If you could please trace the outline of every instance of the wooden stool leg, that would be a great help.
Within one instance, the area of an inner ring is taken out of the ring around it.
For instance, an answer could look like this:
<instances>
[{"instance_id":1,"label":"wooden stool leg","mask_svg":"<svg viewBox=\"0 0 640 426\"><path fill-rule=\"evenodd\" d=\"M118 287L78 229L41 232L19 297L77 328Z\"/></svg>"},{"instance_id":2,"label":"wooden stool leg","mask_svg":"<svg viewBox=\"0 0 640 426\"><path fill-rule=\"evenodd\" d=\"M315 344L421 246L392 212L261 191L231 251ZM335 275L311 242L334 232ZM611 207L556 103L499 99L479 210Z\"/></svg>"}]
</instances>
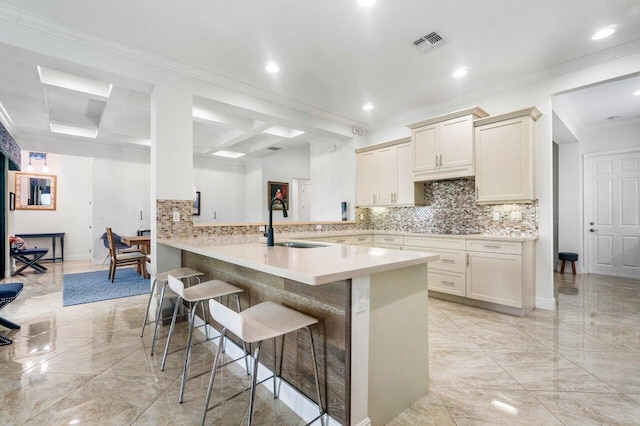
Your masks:
<instances>
[{"instance_id":1,"label":"wooden stool leg","mask_svg":"<svg viewBox=\"0 0 640 426\"><path fill-rule=\"evenodd\" d=\"M572 269L573 275L576 275L576 270L575 261L572 261Z\"/></svg>"},{"instance_id":2,"label":"wooden stool leg","mask_svg":"<svg viewBox=\"0 0 640 426\"><path fill-rule=\"evenodd\" d=\"M560 273L564 273L565 263L565 262L566 261L562 260Z\"/></svg>"}]
</instances>

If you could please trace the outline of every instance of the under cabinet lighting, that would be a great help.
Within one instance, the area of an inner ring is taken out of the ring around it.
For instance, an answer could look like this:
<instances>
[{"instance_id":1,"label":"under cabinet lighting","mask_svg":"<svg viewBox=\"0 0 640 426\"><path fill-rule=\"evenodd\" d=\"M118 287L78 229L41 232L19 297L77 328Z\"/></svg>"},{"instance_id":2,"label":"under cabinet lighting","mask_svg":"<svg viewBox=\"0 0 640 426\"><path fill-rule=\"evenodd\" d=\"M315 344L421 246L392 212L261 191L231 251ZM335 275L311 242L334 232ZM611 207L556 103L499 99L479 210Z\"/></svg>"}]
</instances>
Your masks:
<instances>
[{"instance_id":1,"label":"under cabinet lighting","mask_svg":"<svg viewBox=\"0 0 640 426\"><path fill-rule=\"evenodd\" d=\"M212 155L227 158L233 158L233 159L241 157L245 155L244 153L235 152L229 151L221 150L212 154Z\"/></svg>"},{"instance_id":2,"label":"under cabinet lighting","mask_svg":"<svg viewBox=\"0 0 640 426\"><path fill-rule=\"evenodd\" d=\"M98 96L106 98L109 98L114 85L93 80L39 66L37 67L41 83Z\"/></svg>"},{"instance_id":3,"label":"under cabinet lighting","mask_svg":"<svg viewBox=\"0 0 640 426\"><path fill-rule=\"evenodd\" d=\"M615 26L609 26L598 31L592 36L592 40L600 40L608 37L612 35L615 31Z\"/></svg>"},{"instance_id":4,"label":"under cabinet lighting","mask_svg":"<svg viewBox=\"0 0 640 426\"><path fill-rule=\"evenodd\" d=\"M368 111L372 110L374 107L374 106L371 102L367 102L369 103L364 104L362 108L363 110Z\"/></svg>"},{"instance_id":5,"label":"under cabinet lighting","mask_svg":"<svg viewBox=\"0 0 640 426\"><path fill-rule=\"evenodd\" d=\"M96 138L98 133L98 129L92 129L73 126L66 125L58 123L50 122L50 128L52 132L57 133L69 135L76 136L91 138Z\"/></svg>"}]
</instances>

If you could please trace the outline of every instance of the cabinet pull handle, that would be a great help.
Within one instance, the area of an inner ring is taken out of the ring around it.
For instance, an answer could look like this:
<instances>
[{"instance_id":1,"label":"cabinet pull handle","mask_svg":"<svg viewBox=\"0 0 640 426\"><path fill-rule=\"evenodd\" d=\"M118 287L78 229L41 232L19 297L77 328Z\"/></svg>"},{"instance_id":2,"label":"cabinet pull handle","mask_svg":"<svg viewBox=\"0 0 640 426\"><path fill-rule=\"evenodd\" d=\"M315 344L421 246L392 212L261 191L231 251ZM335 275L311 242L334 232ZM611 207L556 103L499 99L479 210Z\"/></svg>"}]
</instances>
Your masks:
<instances>
[{"instance_id":1,"label":"cabinet pull handle","mask_svg":"<svg viewBox=\"0 0 640 426\"><path fill-rule=\"evenodd\" d=\"M365 241L366 240L366 236L365 238L358 238L358 241Z\"/></svg>"},{"instance_id":2,"label":"cabinet pull handle","mask_svg":"<svg viewBox=\"0 0 640 426\"><path fill-rule=\"evenodd\" d=\"M470 257L468 252L466 255L466 262L468 268L470 265Z\"/></svg>"},{"instance_id":3,"label":"cabinet pull handle","mask_svg":"<svg viewBox=\"0 0 640 426\"><path fill-rule=\"evenodd\" d=\"M373 198L373 204L376 204L376 196L374 193Z\"/></svg>"},{"instance_id":4,"label":"cabinet pull handle","mask_svg":"<svg viewBox=\"0 0 640 426\"><path fill-rule=\"evenodd\" d=\"M455 260L449 259L441 259L443 258L439 259L442 261L440 262L447 263L455 263Z\"/></svg>"},{"instance_id":5,"label":"cabinet pull handle","mask_svg":"<svg viewBox=\"0 0 640 426\"><path fill-rule=\"evenodd\" d=\"M393 238L384 238L385 241L393 241Z\"/></svg>"},{"instance_id":6,"label":"cabinet pull handle","mask_svg":"<svg viewBox=\"0 0 640 426\"><path fill-rule=\"evenodd\" d=\"M436 153L435 158L435 168L439 167L438 166L438 157Z\"/></svg>"},{"instance_id":7,"label":"cabinet pull handle","mask_svg":"<svg viewBox=\"0 0 640 426\"><path fill-rule=\"evenodd\" d=\"M443 160L442 159L442 155L441 153L439 157L440 161L440 167L442 167Z\"/></svg>"},{"instance_id":8,"label":"cabinet pull handle","mask_svg":"<svg viewBox=\"0 0 640 426\"><path fill-rule=\"evenodd\" d=\"M501 249L501 246L497 245L489 245L485 244L484 247L484 248Z\"/></svg>"},{"instance_id":9,"label":"cabinet pull handle","mask_svg":"<svg viewBox=\"0 0 640 426\"><path fill-rule=\"evenodd\" d=\"M336 240L336 242L341 243L346 241L346 239L338 239L340 240Z\"/></svg>"},{"instance_id":10,"label":"cabinet pull handle","mask_svg":"<svg viewBox=\"0 0 640 426\"><path fill-rule=\"evenodd\" d=\"M446 281L441 281L441 284L449 286L455 286L455 283Z\"/></svg>"}]
</instances>

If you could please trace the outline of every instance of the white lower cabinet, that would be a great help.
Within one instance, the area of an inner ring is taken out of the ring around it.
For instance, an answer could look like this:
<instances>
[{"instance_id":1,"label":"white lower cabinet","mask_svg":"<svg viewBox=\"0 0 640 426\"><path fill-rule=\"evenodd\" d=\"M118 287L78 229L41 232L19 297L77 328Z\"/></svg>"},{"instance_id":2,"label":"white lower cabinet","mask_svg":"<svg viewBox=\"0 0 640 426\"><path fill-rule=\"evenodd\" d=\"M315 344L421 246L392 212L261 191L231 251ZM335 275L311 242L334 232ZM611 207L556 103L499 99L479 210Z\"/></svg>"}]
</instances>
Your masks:
<instances>
[{"instance_id":1,"label":"white lower cabinet","mask_svg":"<svg viewBox=\"0 0 640 426\"><path fill-rule=\"evenodd\" d=\"M534 241L517 242L497 240L467 240L467 271L466 298L493 303L518 309L522 315L535 307L535 277L534 266L535 260Z\"/></svg>"},{"instance_id":2,"label":"white lower cabinet","mask_svg":"<svg viewBox=\"0 0 640 426\"><path fill-rule=\"evenodd\" d=\"M458 238L439 238L416 236L405 236L405 249L410 250L431 252L440 255L440 259L436 261L429 263L428 271L428 288L435 291L465 297L466 293L466 269L465 240Z\"/></svg>"}]
</instances>

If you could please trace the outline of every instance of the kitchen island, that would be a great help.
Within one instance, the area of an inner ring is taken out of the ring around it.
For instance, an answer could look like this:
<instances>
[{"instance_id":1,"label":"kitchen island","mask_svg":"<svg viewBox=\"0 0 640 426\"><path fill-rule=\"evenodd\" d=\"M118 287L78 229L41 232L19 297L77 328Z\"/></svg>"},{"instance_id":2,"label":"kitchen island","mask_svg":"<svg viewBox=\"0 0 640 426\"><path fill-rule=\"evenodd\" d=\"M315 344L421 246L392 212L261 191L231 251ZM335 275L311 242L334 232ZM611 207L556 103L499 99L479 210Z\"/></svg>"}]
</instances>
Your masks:
<instances>
[{"instance_id":1,"label":"kitchen island","mask_svg":"<svg viewBox=\"0 0 640 426\"><path fill-rule=\"evenodd\" d=\"M324 243L314 248L268 247L255 235L208 238L158 240L160 244L181 251L182 265L205 272L207 279L222 279L244 289L242 304L245 308L264 301L275 301L315 317L321 321L314 329L323 398L330 418L341 424L364 425L386 423L426 393L428 386L427 263L439 259L436 254ZM314 396L313 380L306 339L285 339L283 377L305 395ZM266 349L261 363L266 366L272 365Z\"/></svg>"}]
</instances>

